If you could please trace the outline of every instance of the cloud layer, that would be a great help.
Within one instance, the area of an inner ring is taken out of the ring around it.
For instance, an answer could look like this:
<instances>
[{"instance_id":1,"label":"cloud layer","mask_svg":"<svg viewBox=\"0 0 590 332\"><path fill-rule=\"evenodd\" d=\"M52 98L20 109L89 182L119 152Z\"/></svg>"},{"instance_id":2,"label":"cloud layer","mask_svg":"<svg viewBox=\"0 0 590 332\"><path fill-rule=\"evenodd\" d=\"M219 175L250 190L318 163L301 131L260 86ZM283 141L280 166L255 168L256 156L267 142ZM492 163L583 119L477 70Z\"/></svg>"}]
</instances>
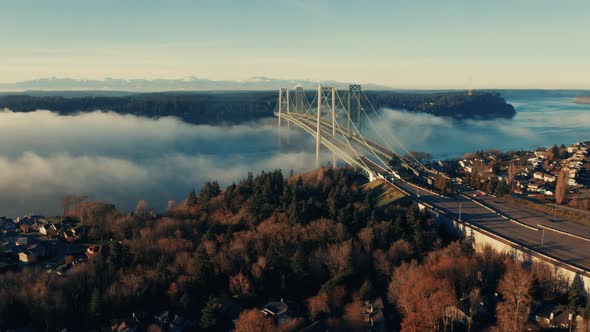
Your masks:
<instances>
[{"instance_id":1,"label":"cloud layer","mask_svg":"<svg viewBox=\"0 0 590 332\"><path fill-rule=\"evenodd\" d=\"M271 120L244 125L228 126L196 126L184 123L174 118L151 119L105 112L97 112L71 116L62 116L46 111L19 114L4 110L0 115L0 214L13 216L29 212L48 214L57 213L61 196L68 194L87 194L96 199L112 201L124 209L131 209L139 199L146 199L153 206L163 209L168 199L182 200L191 188L198 187L207 180L219 180L223 185L239 180L249 172L278 169L300 171L308 170L315 165L315 156L310 138L303 133L285 129L280 132L282 144L278 144L279 133Z\"/></svg>"},{"instance_id":2,"label":"cloud layer","mask_svg":"<svg viewBox=\"0 0 590 332\"><path fill-rule=\"evenodd\" d=\"M64 117L48 111L17 113L6 110L0 112L0 215L14 216L29 212L52 214L59 212L60 198L66 194L88 194L94 199L107 200L124 209L132 209L139 199L146 199L154 207L162 209L169 199L182 200L193 187L199 188L205 181L216 179L225 185L241 179L250 171L281 169L287 174L291 169L299 173L316 167L313 139L301 130L284 128L279 133L272 119L254 123L231 126L190 125L172 117L152 119L106 112L95 112ZM410 150L431 152L436 160L457 157L468 151L495 148L504 150L520 149L589 140L590 110L589 106L575 104L569 98L541 99L522 98L514 101L517 109L517 116L511 120L458 122L430 115L385 109L369 121L364 122L364 130L381 142L387 141L399 151L403 152L395 142L399 140ZM326 162L331 158L325 154L322 159Z\"/></svg>"}]
</instances>

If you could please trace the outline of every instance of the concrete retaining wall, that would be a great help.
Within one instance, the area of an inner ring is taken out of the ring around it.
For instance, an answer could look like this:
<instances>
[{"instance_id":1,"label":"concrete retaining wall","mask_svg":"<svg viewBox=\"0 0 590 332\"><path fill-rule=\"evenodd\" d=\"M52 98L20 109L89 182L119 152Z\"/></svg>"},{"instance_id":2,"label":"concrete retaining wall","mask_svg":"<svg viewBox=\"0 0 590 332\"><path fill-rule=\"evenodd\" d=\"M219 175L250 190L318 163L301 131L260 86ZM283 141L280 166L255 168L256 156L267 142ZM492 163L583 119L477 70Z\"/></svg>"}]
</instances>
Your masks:
<instances>
[{"instance_id":1,"label":"concrete retaining wall","mask_svg":"<svg viewBox=\"0 0 590 332\"><path fill-rule=\"evenodd\" d=\"M487 230L471 224L452 219L435 211L431 211L441 226L451 233L459 237L469 239L477 252L481 252L486 247L490 247L501 253L507 254L517 260L524 262L539 262L551 266L558 274L567 279L570 284L577 275L582 279L587 294L590 295L590 272L568 264L557 259L533 250L532 249L499 236Z\"/></svg>"}]
</instances>

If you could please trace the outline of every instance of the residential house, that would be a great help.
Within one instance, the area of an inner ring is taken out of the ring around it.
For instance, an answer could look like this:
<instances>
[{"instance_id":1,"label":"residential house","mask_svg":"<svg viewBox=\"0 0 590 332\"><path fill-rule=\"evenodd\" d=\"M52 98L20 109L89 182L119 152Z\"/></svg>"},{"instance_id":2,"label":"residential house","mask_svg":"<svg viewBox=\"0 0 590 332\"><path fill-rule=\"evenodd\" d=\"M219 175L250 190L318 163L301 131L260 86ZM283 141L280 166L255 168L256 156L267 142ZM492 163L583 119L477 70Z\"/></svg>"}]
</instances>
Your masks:
<instances>
[{"instance_id":1,"label":"residential house","mask_svg":"<svg viewBox=\"0 0 590 332\"><path fill-rule=\"evenodd\" d=\"M38 241L38 237L35 235L31 235L27 236L19 236L16 240L17 245L27 246L31 244L35 243Z\"/></svg>"},{"instance_id":2,"label":"residential house","mask_svg":"<svg viewBox=\"0 0 590 332\"><path fill-rule=\"evenodd\" d=\"M540 184L536 183L529 183L527 187L527 190L533 192L538 192L540 191L542 186Z\"/></svg>"},{"instance_id":3,"label":"residential house","mask_svg":"<svg viewBox=\"0 0 590 332\"><path fill-rule=\"evenodd\" d=\"M54 224L50 224L48 225L41 225L39 228L39 233L43 235L49 236L53 236L57 235L57 229L55 225Z\"/></svg>"},{"instance_id":4,"label":"residential house","mask_svg":"<svg viewBox=\"0 0 590 332\"><path fill-rule=\"evenodd\" d=\"M23 251L19 252L18 256L20 261L26 263L32 263L36 262L38 257L37 258L36 254L30 251L26 250L27 251Z\"/></svg>"},{"instance_id":5,"label":"residential house","mask_svg":"<svg viewBox=\"0 0 590 332\"><path fill-rule=\"evenodd\" d=\"M138 320L134 317L131 318L121 319L111 321L111 331L114 332L132 332L141 331L141 326Z\"/></svg>"},{"instance_id":6,"label":"residential house","mask_svg":"<svg viewBox=\"0 0 590 332\"><path fill-rule=\"evenodd\" d=\"M277 324L281 325L282 324L287 323L299 316L298 311L293 309L297 307L294 303L290 303L284 302L281 298L281 301L272 301L267 303L261 310L261 311L265 316L273 318Z\"/></svg>"},{"instance_id":7,"label":"residential house","mask_svg":"<svg viewBox=\"0 0 590 332\"><path fill-rule=\"evenodd\" d=\"M157 315L154 316L154 321L161 327L167 331L176 332L186 331L191 328L194 324L193 322L177 314L172 311L166 310Z\"/></svg>"},{"instance_id":8,"label":"residential house","mask_svg":"<svg viewBox=\"0 0 590 332\"><path fill-rule=\"evenodd\" d=\"M100 245L93 246L89 246L85 252L88 259L91 259L97 256L106 254L108 250L108 246L100 244Z\"/></svg>"},{"instance_id":9,"label":"residential house","mask_svg":"<svg viewBox=\"0 0 590 332\"><path fill-rule=\"evenodd\" d=\"M580 328L584 326L582 318L578 312L572 314L558 305L550 303L547 303L542 305L535 311L534 316L535 321L538 322L541 327L555 329L568 329L572 323L572 327L576 327L575 331L581 330Z\"/></svg>"},{"instance_id":10,"label":"residential house","mask_svg":"<svg viewBox=\"0 0 590 332\"><path fill-rule=\"evenodd\" d=\"M59 231L65 240L69 242L73 242L77 240L78 240L79 237L75 228L71 227L66 227L68 228L63 228Z\"/></svg>"}]
</instances>

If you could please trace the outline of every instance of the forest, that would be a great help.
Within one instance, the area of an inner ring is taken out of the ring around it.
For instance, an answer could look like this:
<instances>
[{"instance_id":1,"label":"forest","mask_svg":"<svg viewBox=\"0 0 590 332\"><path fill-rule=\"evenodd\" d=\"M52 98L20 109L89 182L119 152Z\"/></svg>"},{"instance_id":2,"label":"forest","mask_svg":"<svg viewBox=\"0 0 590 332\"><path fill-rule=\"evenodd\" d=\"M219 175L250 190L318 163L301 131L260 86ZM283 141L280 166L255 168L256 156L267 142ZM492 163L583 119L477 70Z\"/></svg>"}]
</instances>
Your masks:
<instances>
[{"instance_id":1,"label":"forest","mask_svg":"<svg viewBox=\"0 0 590 332\"><path fill-rule=\"evenodd\" d=\"M167 116L173 116L193 124L215 124L224 123L233 124L251 121L273 116L272 112L277 102L278 94L273 91L235 91L231 92L181 92L153 93L122 95L103 95L77 96L73 93L62 96L51 94L30 95L24 94L0 95L0 109L6 108L16 112L29 112L41 109L54 111L66 115L99 110L108 110L123 114L130 114L155 118ZM515 115L514 107L506 102L498 93L492 92L439 92L435 93L415 92L367 91L367 95L373 106L377 108L401 109L414 112L421 112L458 119L483 119L510 118ZM313 99L313 92L307 92L309 101Z\"/></svg>"},{"instance_id":2,"label":"forest","mask_svg":"<svg viewBox=\"0 0 590 332\"><path fill-rule=\"evenodd\" d=\"M158 325L153 316L165 310L179 315L194 323L183 329L194 331L341 331L368 330L368 323L362 313L367 302L379 310L381 328L392 330L413 331L471 331L493 328L502 331L520 331L533 325L528 317L535 304L550 301L561 303L568 308L582 308L586 301L580 283L560 278L552 269L540 264L523 265L490 249L475 253L468 240L456 240L438 227L433 219L405 197L383 205L379 190L366 185L366 180L351 169L321 169L313 173L286 177L279 171L263 172L222 189L215 180L192 192L181 202L170 201L166 211L157 213L141 200L132 214L120 211L112 204L81 199L63 211L68 217L79 220L85 230L80 242L105 244L109 250L59 275L46 273L36 266L0 274L0 329L29 326L39 331L74 330L95 330L131 316L140 324L140 330L155 331L166 330L166 326ZM265 314L259 309L270 301L289 303L289 315L274 317ZM585 318L590 320L590 306L586 306Z\"/></svg>"}]
</instances>

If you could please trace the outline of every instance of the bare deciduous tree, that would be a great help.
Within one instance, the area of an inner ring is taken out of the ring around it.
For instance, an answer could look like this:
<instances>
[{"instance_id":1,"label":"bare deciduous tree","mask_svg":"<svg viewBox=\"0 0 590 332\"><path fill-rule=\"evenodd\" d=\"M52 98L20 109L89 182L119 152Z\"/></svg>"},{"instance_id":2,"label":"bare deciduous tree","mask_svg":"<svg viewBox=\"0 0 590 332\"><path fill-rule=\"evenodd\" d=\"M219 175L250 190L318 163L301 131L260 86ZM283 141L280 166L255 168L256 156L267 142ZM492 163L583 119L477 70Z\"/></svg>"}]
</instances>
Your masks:
<instances>
[{"instance_id":1,"label":"bare deciduous tree","mask_svg":"<svg viewBox=\"0 0 590 332\"><path fill-rule=\"evenodd\" d=\"M565 200L567 192L567 191L569 172L567 168L563 168L560 172L557 181L555 192L555 196L556 204L562 204Z\"/></svg>"},{"instance_id":2,"label":"bare deciduous tree","mask_svg":"<svg viewBox=\"0 0 590 332\"><path fill-rule=\"evenodd\" d=\"M266 317L263 313L256 309L252 309L250 310L245 310L240 314L238 319L235 324L235 332L258 332L275 331L276 329L271 319Z\"/></svg>"},{"instance_id":3,"label":"bare deciduous tree","mask_svg":"<svg viewBox=\"0 0 590 332\"><path fill-rule=\"evenodd\" d=\"M341 243L335 244L330 245L323 254L322 257L324 263L330 272L332 276L336 275L347 270L350 266L350 262L352 247L350 240Z\"/></svg>"},{"instance_id":4,"label":"bare deciduous tree","mask_svg":"<svg viewBox=\"0 0 590 332\"><path fill-rule=\"evenodd\" d=\"M532 298L531 294L532 284L532 274L517 264L515 263L509 265L504 276L499 283L498 290L504 300L497 305L497 316L500 327L505 331L522 331L527 320L530 309Z\"/></svg>"},{"instance_id":5,"label":"bare deciduous tree","mask_svg":"<svg viewBox=\"0 0 590 332\"><path fill-rule=\"evenodd\" d=\"M230 278L229 285L229 289L232 293L237 295L242 298L251 295L252 289L250 282L246 276L240 271L238 274Z\"/></svg>"},{"instance_id":6,"label":"bare deciduous tree","mask_svg":"<svg viewBox=\"0 0 590 332\"><path fill-rule=\"evenodd\" d=\"M312 319L317 319L321 314L330 313L330 308L328 303L329 299L328 296L325 292L321 292L321 293L308 299L307 302L309 312Z\"/></svg>"}]
</instances>

